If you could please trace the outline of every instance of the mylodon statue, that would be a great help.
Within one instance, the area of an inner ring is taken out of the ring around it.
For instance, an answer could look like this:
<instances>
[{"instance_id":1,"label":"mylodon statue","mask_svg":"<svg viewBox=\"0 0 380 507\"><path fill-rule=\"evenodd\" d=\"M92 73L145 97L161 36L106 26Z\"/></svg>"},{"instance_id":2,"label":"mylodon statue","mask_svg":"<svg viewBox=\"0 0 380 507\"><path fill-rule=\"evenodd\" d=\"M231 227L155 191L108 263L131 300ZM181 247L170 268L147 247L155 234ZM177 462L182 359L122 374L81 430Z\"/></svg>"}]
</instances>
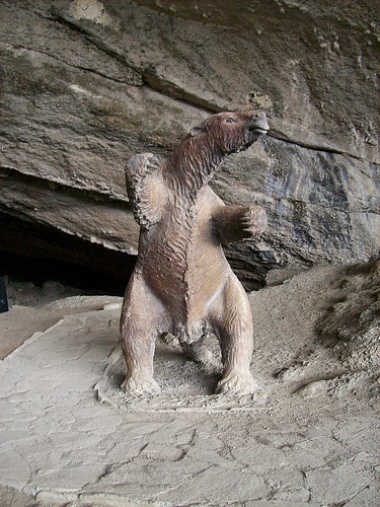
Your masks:
<instances>
[{"instance_id":1,"label":"mylodon statue","mask_svg":"<svg viewBox=\"0 0 380 507\"><path fill-rule=\"evenodd\" d=\"M269 129L265 113L246 110L239 113L225 112L212 115L198 127L194 128L165 161L150 153L139 154L131 158L126 168L127 188L136 219L141 227L138 260L125 294L121 323L122 344L127 368L127 375L121 388L128 394L154 393L160 389L153 377L153 360L156 337L169 332L177 337L184 352L196 361L207 361L211 354L204 341L211 332L219 338L224 372L215 393L247 394L255 391L256 384L249 369L253 346L253 329L251 311L246 293L227 262L221 245L239 241L261 234L267 225L266 213L261 206L228 206L211 190L208 183L227 156L246 149Z\"/></svg>"}]
</instances>

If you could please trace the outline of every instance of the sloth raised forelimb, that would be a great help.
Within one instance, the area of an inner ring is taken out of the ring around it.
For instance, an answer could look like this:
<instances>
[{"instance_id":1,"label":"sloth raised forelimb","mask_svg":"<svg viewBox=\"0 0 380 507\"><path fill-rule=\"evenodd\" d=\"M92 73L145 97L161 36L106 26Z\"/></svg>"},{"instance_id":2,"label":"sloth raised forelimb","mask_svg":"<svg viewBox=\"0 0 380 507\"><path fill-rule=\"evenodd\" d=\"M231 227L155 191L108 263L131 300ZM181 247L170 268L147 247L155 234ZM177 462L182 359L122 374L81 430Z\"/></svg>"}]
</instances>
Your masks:
<instances>
[{"instance_id":1,"label":"sloth raised forelimb","mask_svg":"<svg viewBox=\"0 0 380 507\"><path fill-rule=\"evenodd\" d=\"M261 206L253 205L248 207L244 206L222 206L214 212L212 217L217 237L222 244L229 244L251 238L259 235L263 233L267 226L267 216L265 211Z\"/></svg>"}]
</instances>

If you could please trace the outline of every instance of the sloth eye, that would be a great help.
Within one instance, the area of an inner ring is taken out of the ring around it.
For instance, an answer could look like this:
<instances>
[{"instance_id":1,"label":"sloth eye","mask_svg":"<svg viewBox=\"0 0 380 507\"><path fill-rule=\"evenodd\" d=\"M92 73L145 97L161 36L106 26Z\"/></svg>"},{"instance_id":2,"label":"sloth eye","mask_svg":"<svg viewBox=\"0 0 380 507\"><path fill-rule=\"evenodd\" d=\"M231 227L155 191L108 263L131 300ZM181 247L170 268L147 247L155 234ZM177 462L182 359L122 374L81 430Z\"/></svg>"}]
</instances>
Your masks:
<instances>
[{"instance_id":1,"label":"sloth eye","mask_svg":"<svg viewBox=\"0 0 380 507\"><path fill-rule=\"evenodd\" d=\"M226 123L233 124L231 123L236 123L236 120L232 118L228 118L224 121L226 121Z\"/></svg>"}]
</instances>

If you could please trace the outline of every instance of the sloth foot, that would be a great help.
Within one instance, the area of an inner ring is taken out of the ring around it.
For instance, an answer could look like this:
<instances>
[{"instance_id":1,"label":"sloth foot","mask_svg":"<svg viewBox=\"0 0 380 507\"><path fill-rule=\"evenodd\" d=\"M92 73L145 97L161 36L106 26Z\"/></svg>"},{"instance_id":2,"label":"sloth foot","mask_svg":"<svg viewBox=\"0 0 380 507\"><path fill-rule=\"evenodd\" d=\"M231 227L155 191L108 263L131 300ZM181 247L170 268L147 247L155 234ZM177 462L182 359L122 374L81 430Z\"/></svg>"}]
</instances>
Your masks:
<instances>
[{"instance_id":1,"label":"sloth foot","mask_svg":"<svg viewBox=\"0 0 380 507\"><path fill-rule=\"evenodd\" d=\"M217 386L216 390L216 394L240 395L254 394L258 389L258 385L249 372L232 371L220 380Z\"/></svg>"},{"instance_id":2,"label":"sloth foot","mask_svg":"<svg viewBox=\"0 0 380 507\"><path fill-rule=\"evenodd\" d=\"M148 395L152 395L157 393L161 390L157 382L150 376L142 374L137 374L126 378L122 384L121 389L127 394L133 396Z\"/></svg>"}]
</instances>

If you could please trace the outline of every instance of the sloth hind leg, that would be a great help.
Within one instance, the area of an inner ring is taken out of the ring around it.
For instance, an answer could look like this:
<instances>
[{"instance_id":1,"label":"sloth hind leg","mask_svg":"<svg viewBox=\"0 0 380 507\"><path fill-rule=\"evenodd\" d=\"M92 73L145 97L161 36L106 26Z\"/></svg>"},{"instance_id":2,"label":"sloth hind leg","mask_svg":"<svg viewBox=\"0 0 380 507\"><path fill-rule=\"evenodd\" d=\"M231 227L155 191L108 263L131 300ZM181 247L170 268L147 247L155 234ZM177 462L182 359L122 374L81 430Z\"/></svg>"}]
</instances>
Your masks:
<instances>
[{"instance_id":1,"label":"sloth hind leg","mask_svg":"<svg viewBox=\"0 0 380 507\"><path fill-rule=\"evenodd\" d=\"M156 339L164 330L169 323L167 314L161 302L154 296L141 277L134 274L126 290L122 312L121 325L122 346L127 368L127 375L121 387L129 395L152 394L160 390L159 386L153 377L153 361Z\"/></svg>"},{"instance_id":2,"label":"sloth hind leg","mask_svg":"<svg viewBox=\"0 0 380 507\"><path fill-rule=\"evenodd\" d=\"M257 390L257 385L250 372L250 363L253 350L253 329L252 318L248 298L243 288L235 276L232 273L214 309L213 315L214 325L219 338L222 356L223 370L222 377L217 386L216 393L225 394L241 395L253 393Z\"/></svg>"}]
</instances>

